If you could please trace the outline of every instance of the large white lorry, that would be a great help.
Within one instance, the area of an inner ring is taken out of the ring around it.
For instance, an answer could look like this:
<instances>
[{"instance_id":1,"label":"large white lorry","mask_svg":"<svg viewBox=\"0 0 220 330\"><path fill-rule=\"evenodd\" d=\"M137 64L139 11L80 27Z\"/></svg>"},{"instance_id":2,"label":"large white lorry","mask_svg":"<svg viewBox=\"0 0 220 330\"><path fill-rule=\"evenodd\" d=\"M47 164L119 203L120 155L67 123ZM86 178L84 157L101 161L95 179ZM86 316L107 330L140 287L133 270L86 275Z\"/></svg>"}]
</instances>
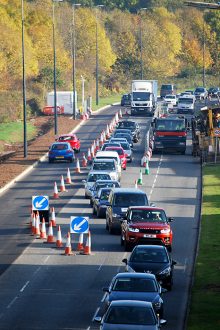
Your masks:
<instances>
[{"instance_id":1,"label":"large white lorry","mask_svg":"<svg viewBox=\"0 0 220 330\"><path fill-rule=\"evenodd\" d=\"M157 96L158 84L156 80L133 80L132 82L131 97L131 115L140 114L146 114L152 116L154 115L155 110L157 106Z\"/></svg>"},{"instance_id":2,"label":"large white lorry","mask_svg":"<svg viewBox=\"0 0 220 330\"><path fill-rule=\"evenodd\" d=\"M57 106L65 108L64 109L64 114L73 114L73 91L57 91L56 95L57 97ZM50 107L54 107L54 91L47 93L47 106ZM77 92L75 96L76 98L76 110L77 108Z\"/></svg>"}]
</instances>

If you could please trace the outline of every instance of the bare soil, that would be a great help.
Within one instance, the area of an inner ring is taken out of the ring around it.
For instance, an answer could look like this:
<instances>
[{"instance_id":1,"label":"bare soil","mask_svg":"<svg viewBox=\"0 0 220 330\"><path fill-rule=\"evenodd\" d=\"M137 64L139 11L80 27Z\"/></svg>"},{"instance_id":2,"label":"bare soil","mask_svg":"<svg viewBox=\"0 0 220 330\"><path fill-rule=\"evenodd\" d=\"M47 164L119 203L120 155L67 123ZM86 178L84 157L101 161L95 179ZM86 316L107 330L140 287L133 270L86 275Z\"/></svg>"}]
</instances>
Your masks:
<instances>
[{"instance_id":1,"label":"bare soil","mask_svg":"<svg viewBox=\"0 0 220 330\"><path fill-rule=\"evenodd\" d=\"M53 117L42 116L31 119L32 123L36 126L36 137L32 140L28 142L28 154L27 158L24 158L24 152L23 145L5 145L4 148L5 151L16 151L15 155L0 163L0 188L1 188L16 177L18 175L24 171L27 167L31 165L47 152L50 145L55 140L54 129L54 121ZM63 134L71 132L75 127L79 124L80 120L74 120L69 117L61 116L63 117L58 117L58 128L59 134Z\"/></svg>"}]
</instances>

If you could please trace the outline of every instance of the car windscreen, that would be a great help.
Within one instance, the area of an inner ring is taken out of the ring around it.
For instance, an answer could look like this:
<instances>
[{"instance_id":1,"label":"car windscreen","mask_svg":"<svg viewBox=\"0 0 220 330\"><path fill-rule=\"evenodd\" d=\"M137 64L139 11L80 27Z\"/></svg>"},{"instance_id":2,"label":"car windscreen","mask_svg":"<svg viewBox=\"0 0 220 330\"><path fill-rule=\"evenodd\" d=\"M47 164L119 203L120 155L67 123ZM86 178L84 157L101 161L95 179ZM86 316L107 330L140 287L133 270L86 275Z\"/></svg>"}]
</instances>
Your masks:
<instances>
[{"instance_id":1,"label":"car windscreen","mask_svg":"<svg viewBox=\"0 0 220 330\"><path fill-rule=\"evenodd\" d=\"M195 92L203 93L205 91L204 88L197 88L196 87Z\"/></svg>"},{"instance_id":2,"label":"car windscreen","mask_svg":"<svg viewBox=\"0 0 220 330\"><path fill-rule=\"evenodd\" d=\"M111 307L106 315L104 319L104 323L123 325L144 325L142 326L156 325L156 321L157 322L152 309L140 306L111 306Z\"/></svg>"},{"instance_id":3,"label":"car windscreen","mask_svg":"<svg viewBox=\"0 0 220 330\"><path fill-rule=\"evenodd\" d=\"M186 129L185 125L185 121L183 120L178 120L174 119L176 120L158 120L156 121L156 125L155 129L158 131L185 131Z\"/></svg>"},{"instance_id":4,"label":"car windscreen","mask_svg":"<svg viewBox=\"0 0 220 330\"><path fill-rule=\"evenodd\" d=\"M126 121L124 122L119 122L117 128L122 129L131 128L135 127L135 122Z\"/></svg>"},{"instance_id":5,"label":"car windscreen","mask_svg":"<svg viewBox=\"0 0 220 330\"><path fill-rule=\"evenodd\" d=\"M139 206L146 205L148 204L147 198L145 194L131 193L116 193L114 199L114 206L119 207Z\"/></svg>"},{"instance_id":6,"label":"car windscreen","mask_svg":"<svg viewBox=\"0 0 220 330\"><path fill-rule=\"evenodd\" d=\"M194 99L192 98L179 98L178 102L179 104L182 103L189 104L193 104L194 103Z\"/></svg>"},{"instance_id":7,"label":"car windscreen","mask_svg":"<svg viewBox=\"0 0 220 330\"><path fill-rule=\"evenodd\" d=\"M87 182L96 182L98 180L111 180L111 178L109 174L99 173L93 173L95 174L90 174L88 177Z\"/></svg>"},{"instance_id":8,"label":"car windscreen","mask_svg":"<svg viewBox=\"0 0 220 330\"><path fill-rule=\"evenodd\" d=\"M67 150L68 149L68 145L66 144L56 144L52 146L52 150Z\"/></svg>"},{"instance_id":9,"label":"car windscreen","mask_svg":"<svg viewBox=\"0 0 220 330\"><path fill-rule=\"evenodd\" d=\"M120 143L122 148L125 150L130 150L131 149L129 144L127 143L122 142Z\"/></svg>"},{"instance_id":10,"label":"car windscreen","mask_svg":"<svg viewBox=\"0 0 220 330\"><path fill-rule=\"evenodd\" d=\"M103 201L104 200L108 200L111 190L112 189L107 189L109 190L105 189L105 190L102 190L99 198L101 198L99 199Z\"/></svg>"},{"instance_id":11,"label":"car windscreen","mask_svg":"<svg viewBox=\"0 0 220 330\"><path fill-rule=\"evenodd\" d=\"M115 163L113 162L99 162L101 163L96 162L93 164L93 168L91 169L96 170L111 171L112 171L116 170Z\"/></svg>"},{"instance_id":12,"label":"car windscreen","mask_svg":"<svg viewBox=\"0 0 220 330\"><path fill-rule=\"evenodd\" d=\"M150 100L150 93L148 92L133 92L133 101L145 101Z\"/></svg>"},{"instance_id":13,"label":"car windscreen","mask_svg":"<svg viewBox=\"0 0 220 330\"><path fill-rule=\"evenodd\" d=\"M167 254L164 249L157 249L148 247L146 250L146 248L142 248L136 249L133 251L130 257L130 261L133 262L148 263L166 263L169 261L168 258Z\"/></svg>"},{"instance_id":14,"label":"car windscreen","mask_svg":"<svg viewBox=\"0 0 220 330\"><path fill-rule=\"evenodd\" d=\"M122 277L116 279L112 287L113 292L114 291L118 291L137 292L157 292L158 289L156 284L154 280L145 278L124 277L123 279Z\"/></svg>"},{"instance_id":15,"label":"car windscreen","mask_svg":"<svg viewBox=\"0 0 220 330\"><path fill-rule=\"evenodd\" d=\"M131 220L133 222L158 222L163 223L167 222L167 219L164 211L156 210L135 209L132 209L129 214L129 220Z\"/></svg>"},{"instance_id":16,"label":"car windscreen","mask_svg":"<svg viewBox=\"0 0 220 330\"><path fill-rule=\"evenodd\" d=\"M117 133L116 135L115 133L115 138L121 138L119 137L123 138L126 138L126 140L131 141L132 139L130 135L121 133Z\"/></svg>"}]
</instances>

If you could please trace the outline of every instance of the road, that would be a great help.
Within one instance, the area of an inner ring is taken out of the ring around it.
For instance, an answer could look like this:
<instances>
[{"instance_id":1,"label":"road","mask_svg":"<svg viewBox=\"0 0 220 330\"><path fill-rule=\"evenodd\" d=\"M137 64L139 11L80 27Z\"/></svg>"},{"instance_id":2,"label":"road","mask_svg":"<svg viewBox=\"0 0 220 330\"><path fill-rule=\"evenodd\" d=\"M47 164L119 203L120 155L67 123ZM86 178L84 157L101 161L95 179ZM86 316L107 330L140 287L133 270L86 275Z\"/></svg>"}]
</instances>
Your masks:
<instances>
[{"instance_id":1,"label":"road","mask_svg":"<svg viewBox=\"0 0 220 330\"><path fill-rule=\"evenodd\" d=\"M94 218L88 200L84 199L84 190L81 180L86 177L88 170L84 169L80 174L72 173L73 184L66 192L61 194L59 200L51 200L51 205L59 212L56 223L61 225L63 238L69 229L69 220L71 215L81 215L90 217L90 226L92 237L92 255L81 255L76 252L78 237L73 237L73 256L64 256L64 249L57 249L52 245L45 244L41 240L33 238L27 225L29 218L29 209L32 195L43 194L51 196L53 191L53 183L66 173L69 164L50 164L43 162L26 177L6 193L0 197L1 238L0 242L2 273L0 280L0 329L20 329L24 330L41 329L45 330L54 329L72 329L78 330L98 328L92 321L102 304L103 294L102 287L107 286L114 275L118 272L124 270L124 264L120 261L129 255L120 245L120 237L116 235L110 235L105 229L105 220ZM174 232L173 257L177 262L174 273L174 289L164 295L165 305L165 316L168 322L164 329L173 330L183 330L192 273L193 261L195 256L198 231L200 204L201 178L199 162L191 156L190 140L189 144L186 155L154 155L150 163L150 175L143 175L144 185L140 188L146 191L151 201L157 205L165 208L167 215L175 218L172 227ZM150 124L150 118L136 117L141 127L141 141L135 145L134 160L122 174L122 186L126 187L133 186L139 175L140 163L144 147L143 137ZM81 139L84 151L99 134L118 108L113 107L106 111L86 122L79 130L77 134Z\"/></svg>"}]
</instances>

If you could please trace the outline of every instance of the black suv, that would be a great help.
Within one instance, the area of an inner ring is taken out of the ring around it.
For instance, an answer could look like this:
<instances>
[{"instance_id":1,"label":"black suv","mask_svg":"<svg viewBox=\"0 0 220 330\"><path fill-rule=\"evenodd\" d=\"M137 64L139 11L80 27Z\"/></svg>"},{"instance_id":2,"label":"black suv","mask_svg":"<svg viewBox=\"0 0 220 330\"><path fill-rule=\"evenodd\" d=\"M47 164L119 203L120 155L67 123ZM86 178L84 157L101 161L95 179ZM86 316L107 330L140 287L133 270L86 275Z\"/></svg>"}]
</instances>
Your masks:
<instances>
[{"instance_id":1,"label":"black suv","mask_svg":"<svg viewBox=\"0 0 220 330\"><path fill-rule=\"evenodd\" d=\"M121 106L130 106L131 104L131 94L123 94L121 100Z\"/></svg>"},{"instance_id":2,"label":"black suv","mask_svg":"<svg viewBox=\"0 0 220 330\"><path fill-rule=\"evenodd\" d=\"M140 129L139 124L134 121L133 121L123 120L125 121L120 121L117 126L116 131L116 133L118 129L122 130L124 129L126 130L130 130L132 134L133 140L134 142L138 142L138 141L140 137Z\"/></svg>"},{"instance_id":3,"label":"black suv","mask_svg":"<svg viewBox=\"0 0 220 330\"><path fill-rule=\"evenodd\" d=\"M146 193L139 189L133 188L113 188L109 196L106 213L106 228L109 232L111 234L115 232L121 232L121 223L124 219L126 215L127 210L129 206L148 206L149 204L148 199Z\"/></svg>"},{"instance_id":4,"label":"black suv","mask_svg":"<svg viewBox=\"0 0 220 330\"><path fill-rule=\"evenodd\" d=\"M168 289L169 291L172 289L173 281L173 269L176 262L172 260L165 246L157 245L137 245L132 251L129 260L125 259L121 260L126 264L126 271L130 272L134 271L144 273L151 273L155 275L158 281L162 287Z\"/></svg>"}]
</instances>

